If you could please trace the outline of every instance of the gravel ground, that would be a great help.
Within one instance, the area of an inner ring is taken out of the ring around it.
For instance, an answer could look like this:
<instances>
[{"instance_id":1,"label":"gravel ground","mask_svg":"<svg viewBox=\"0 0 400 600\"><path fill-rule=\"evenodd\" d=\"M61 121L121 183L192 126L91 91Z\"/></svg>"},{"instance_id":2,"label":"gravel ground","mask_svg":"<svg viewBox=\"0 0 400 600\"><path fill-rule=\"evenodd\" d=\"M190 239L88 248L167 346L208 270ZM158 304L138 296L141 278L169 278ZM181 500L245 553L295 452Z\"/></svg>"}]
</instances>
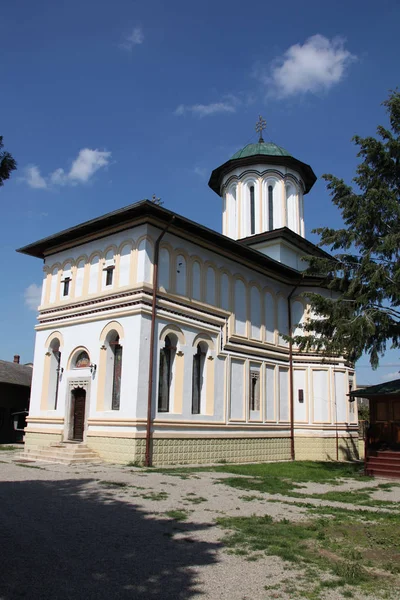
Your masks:
<instances>
[{"instance_id":1,"label":"gravel ground","mask_svg":"<svg viewBox=\"0 0 400 600\"><path fill-rule=\"evenodd\" d=\"M291 594L271 589L284 579L296 581L300 572L290 569L280 558L264 556L253 563L240 556L229 554L220 542L226 532L214 524L215 518L222 516L270 515L275 519L287 518L294 521L309 518L304 507L269 501L285 498L281 496L246 492L223 485L217 481L229 476L221 473L193 473L184 478L163 473L145 473L139 469L104 464L68 466L46 463L15 463L16 453L0 452L0 514L3 563L0 578L0 600L28 599L32 600L107 599L175 599L266 600L270 598L292 599ZM340 486L310 483L298 490L306 497L310 494L355 489L378 484L383 480L369 483L348 480ZM400 487L388 492L377 491L373 498L400 501ZM169 510L186 510L189 515L186 521L178 522L165 515ZM324 597L328 600L339 600L343 597L338 590L327 590ZM307 499L314 504L354 507L343 504ZM249 496L258 496L250 502L242 499Z\"/></svg>"}]
</instances>

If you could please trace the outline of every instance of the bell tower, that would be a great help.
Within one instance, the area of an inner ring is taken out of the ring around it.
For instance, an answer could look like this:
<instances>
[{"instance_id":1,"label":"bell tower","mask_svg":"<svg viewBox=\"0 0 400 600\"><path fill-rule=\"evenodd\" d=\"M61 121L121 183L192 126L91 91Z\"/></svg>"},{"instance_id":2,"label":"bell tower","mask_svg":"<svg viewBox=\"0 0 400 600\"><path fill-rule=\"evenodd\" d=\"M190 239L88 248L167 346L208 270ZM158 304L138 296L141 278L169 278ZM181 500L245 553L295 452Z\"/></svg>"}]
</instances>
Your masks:
<instances>
[{"instance_id":1,"label":"bell tower","mask_svg":"<svg viewBox=\"0 0 400 600\"><path fill-rule=\"evenodd\" d=\"M213 171L208 184L223 199L222 233L238 241L285 228L304 238L305 234L304 217L304 195L308 193L316 181L316 177L311 167L290 155L286 150L271 142L264 142L263 133L266 128L266 121L260 116L256 126L259 142L249 144L237 152L225 163Z\"/></svg>"}]
</instances>

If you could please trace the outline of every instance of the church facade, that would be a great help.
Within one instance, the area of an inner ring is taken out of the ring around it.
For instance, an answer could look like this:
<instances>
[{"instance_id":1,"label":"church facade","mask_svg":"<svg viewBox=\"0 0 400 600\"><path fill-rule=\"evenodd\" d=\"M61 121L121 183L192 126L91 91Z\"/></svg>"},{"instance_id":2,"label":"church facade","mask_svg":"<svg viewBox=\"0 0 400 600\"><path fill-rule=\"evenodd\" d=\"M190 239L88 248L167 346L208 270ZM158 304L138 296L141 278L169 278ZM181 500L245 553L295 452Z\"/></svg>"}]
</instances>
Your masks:
<instances>
[{"instance_id":1,"label":"church facade","mask_svg":"<svg viewBox=\"0 0 400 600\"><path fill-rule=\"evenodd\" d=\"M316 353L301 353L287 339L309 315L306 291L329 292L318 287L318 280L303 274L306 266L302 256L324 252L305 239L304 198L316 180L313 170L281 148L261 140L247 146L211 174L209 185L223 200L222 235L149 201L142 201L34 243L18 251L44 260L44 279L36 335L31 401L25 440L27 449L68 440L83 441L107 461L125 463L132 461L154 465L272 460L348 458L358 455L357 409L346 396L354 384L354 369L341 358L324 359Z\"/></svg>"}]
</instances>

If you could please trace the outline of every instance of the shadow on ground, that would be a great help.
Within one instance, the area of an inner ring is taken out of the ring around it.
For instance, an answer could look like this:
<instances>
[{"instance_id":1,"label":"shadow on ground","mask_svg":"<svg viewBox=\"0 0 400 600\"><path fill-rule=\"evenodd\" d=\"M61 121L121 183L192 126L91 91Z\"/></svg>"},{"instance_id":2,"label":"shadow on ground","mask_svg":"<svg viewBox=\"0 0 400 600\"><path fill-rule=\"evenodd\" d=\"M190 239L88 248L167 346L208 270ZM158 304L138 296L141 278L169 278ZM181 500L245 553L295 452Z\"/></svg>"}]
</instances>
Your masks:
<instances>
[{"instance_id":1,"label":"shadow on ground","mask_svg":"<svg viewBox=\"0 0 400 600\"><path fill-rule=\"evenodd\" d=\"M135 506L113 498L105 492L86 485L91 481L64 480L55 482L32 481L14 482L0 482L0 516L2 561L0 579L0 600L28 599L32 600L109 599L190 599L203 593L197 583L193 567L216 563L215 552L219 545L191 539L191 534L206 527L200 524L175 523L149 514ZM181 539L172 539L173 527L179 527Z\"/></svg>"}]
</instances>

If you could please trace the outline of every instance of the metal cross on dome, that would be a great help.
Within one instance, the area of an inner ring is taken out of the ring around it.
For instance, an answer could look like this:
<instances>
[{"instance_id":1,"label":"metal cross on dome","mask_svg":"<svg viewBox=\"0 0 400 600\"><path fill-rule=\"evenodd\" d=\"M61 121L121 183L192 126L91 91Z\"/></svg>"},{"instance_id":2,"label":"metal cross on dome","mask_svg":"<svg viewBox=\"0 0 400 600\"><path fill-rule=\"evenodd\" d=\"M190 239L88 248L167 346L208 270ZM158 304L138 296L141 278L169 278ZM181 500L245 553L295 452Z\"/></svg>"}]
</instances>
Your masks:
<instances>
[{"instance_id":1,"label":"metal cross on dome","mask_svg":"<svg viewBox=\"0 0 400 600\"><path fill-rule=\"evenodd\" d=\"M258 134L259 132L259 143L263 143L264 141L262 134L263 130L266 129L266 122L260 114L259 117L259 118L256 124L256 125L255 129Z\"/></svg>"}]
</instances>

